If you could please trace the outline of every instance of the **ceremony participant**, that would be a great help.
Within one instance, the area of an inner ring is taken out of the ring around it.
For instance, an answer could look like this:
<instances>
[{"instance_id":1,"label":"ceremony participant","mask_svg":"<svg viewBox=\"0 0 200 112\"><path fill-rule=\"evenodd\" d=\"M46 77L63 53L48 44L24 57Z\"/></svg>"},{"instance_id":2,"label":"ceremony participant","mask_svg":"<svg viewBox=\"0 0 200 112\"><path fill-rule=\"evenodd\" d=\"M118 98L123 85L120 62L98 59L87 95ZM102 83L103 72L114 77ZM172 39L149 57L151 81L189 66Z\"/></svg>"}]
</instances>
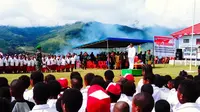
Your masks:
<instances>
[{"instance_id":1,"label":"ceremony participant","mask_svg":"<svg viewBox=\"0 0 200 112\"><path fill-rule=\"evenodd\" d=\"M153 95L153 88L151 84L144 84L141 89L141 92L145 92L151 94L149 95Z\"/></svg>"},{"instance_id":2,"label":"ceremony participant","mask_svg":"<svg viewBox=\"0 0 200 112\"><path fill-rule=\"evenodd\" d=\"M10 102L8 101L4 98L0 97L0 112L11 112L12 111L10 106Z\"/></svg>"},{"instance_id":3,"label":"ceremony participant","mask_svg":"<svg viewBox=\"0 0 200 112\"><path fill-rule=\"evenodd\" d=\"M78 112L81 107L83 99L83 97L80 91L76 89L66 89L64 92L64 93L62 97L62 108L63 112ZM99 112L97 111L91 111L93 112ZM86 111L89 112L90 112L90 111Z\"/></svg>"},{"instance_id":4,"label":"ceremony participant","mask_svg":"<svg viewBox=\"0 0 200 112\"><path fill-rule=\"evenodd\" d=\"M47 72L50 72L51 70L51 66L52 68L51 64L52 66L51 61L51 57L49 55L48 58L46 60L46 64Z\"/></svg>"},{"instance_id":5,"label":"ceremony participant","mask_svg":"<svg viewBox=\"0 0 200 112\"><path fill-rule=\"evenodd\" d=\"M9 73L10 71L10 66L9 57L7 55L4 60L5 68L4 66L5 70L5 73Z\"/></svg>"},{"instance_id":6,"label":"ceremony participant","mask_svg":"<svg viewBox=\"0 0 200 112\"><path fill-rule=\"evenodd\" d=\"M23 72L23 68L24 64L23 57L24 56L20 55L19 62L19 73Z\"/></svg>"},{"instance_id":7,"label":"ceremony participant","mask_svg":"<svg viewBox=\"0 0 200 112\"><path fill-rule=\"evenodd\" d=\"M65 67L66 65L65 69L66 67L66 72L69 72L70 70L70 62L71 64L70 58L70 54L66 55L65 59L66 63Z\"/></svg>"},{"instance_id":8,"label":"ceremony participant","mask_svg":"<svg viewBox=\"0 0 200 112\"><path fill-rule=\"evenodd\" d=\"M51 68L54 73L56 70L57 65L56 56L52 55L51 60L51 65L52 63Z\"/></svg>"},{"instance_id":9,"label":"ceremony participant","mask_svg":"<svg viewBox=\"0 0 200 112\"><path fill-rule=\"evenodd\" d=\"M28 61L27 57L24 57L23 62L24 63L23 68L23 73L27 73L27 61Z\"/></svg>"},{"instance_id":10,"label":"ceremony participant","mask_svg":"<svg viewBox=\"0 0 200 112\"><path fill-rule=\"evenodd\" d=\"M55 109L56 109L56 104L59 93L60 95L61 90L61 86L59 82L55 80L52 80L47 83L47 84L49 88L50 94L50 96L47 102L47 104L48 104L50 108Z\"/></svg>"},{"instance_id":11,"label":"ceremony participant","mask_svg":"<svg viewBox=\"0 0 200 112\"><path fill-rule=\"evenodd\" d=\"M42 54L41 49L42 49L40 45L37 46L36 59L36 69L37 71L41 71L42 69Z\"/></svg>"},{"instance_id":12,"label":"ceremony participant","mask_svg":"<svg viewBox=\"0 0 200 112\"><path fill-rule=\"evenodd\" d=\"M49 75L45 76L44 82L47 83L50 81L52 81L56 80L55 76L51 74L47 74Z\"/></svg>"},{"instance_id":13,"label":"ceremony participant","mask_svg":"<svg viewBox=\"0 0 200 112\"><path fill-rule=\"evenodd\" d=\"M61 68L60 68L63 73L66 67L66 63L65 56L62 56L61 63Z\"/></svg>"},{"instance_id":14,"label":"ceremony participant","mask_svg":"<svg viewBox=\"0 0 200 112\"><path fill-rule=\"evenodd\" d=\"M24 88L25 86L25 92L29 90L28 89L30 85L30 79L27 75L23 75L19 77L19 81L20 79L23 83Z\"/></svg>"},{"instance_id":15,"label":"ceremony participant","mask_svg":"<svg viewBox=\"0 0 200 112\"><path fill-rule=\"evenodd\" d=\"M170 107L169 103L165 100L158 100L155 105L155 112L170 112Z\"/></svg>"},{"instance_id":16,"label":"ceremony participant","mask_svg":"<svg viewBox=\"0 0 200 112\"><path fill-rule=\"evenodd\" d=\"M72 88L76 89L80 91L83 86L83 82L82 77L78 76L74 76L71 80L71 88Z\"/></svg>"},{"instance_id":17,"label":"ceremony participant","mask_svg":"<svg viewBox=\"0 0 200 112\"><path fill-rule=\"evenodd\" d=\"M49 88L47 84L40 82L36 84L33 90L33 96L34 100L36 103L36 104L30 112L57 112L56 109L52 108L51 109L47 103L47 101L50 96Z\"/></svg>"},{"instance_id":18,"label":"ceremony participant","mask_svg":"<svg viewBox=\"0 0 200 112\"><path fill-rule=\"evenodd\" d=\"M133 81L126 81L122 86L122 93L119 100L117 101L124 101L128 103L130 108L130 112L132 108L132 103L133 97L136 91L136 89L135 85Z\"/></svg>"},{"instance_id":19,"label":"ceremony participant","mask_svg":"<svg viewBox=\"0 0 200 112\"><path fill-rule=\"evenodd\" d=\"M113 82L114 76L114 74L112 70L108 70L106 71L105 71L104 75L106 82L106 88L109 84L109 83Z\"/></svg>"},{"instance_id":20,"label":"ceremony participant","mask_svg":"<svg viewBox=\"0 0 200 112\"><path fill-rule=\"evenodd\" d=\"M199 112L200 110L200 106L196 103L195 103L198 97L198 92L196 88L197 88L195 83L191 80L183 80L178 87L178 91L177 95L178 99L181 104L176 110L175 108L175 112Z\"/></svg>"},{"instance_id":21,"label":"ceremony participant","mask_svg":"<svg viewBox=\"0 0 200 112\"><path fill-rule=\"evenodd\" d=\"M59 55L56 59L56 63L57 67L56 68L57 72L60 72L61 68L61 59Z\"/></svg>"},{"instance_id":22,"label":"ceremony participant","mask_svg":"<svg viewBox=\"0 0 200 112\"><path fill-rule=\"evenodd\" d=\"M88 93L88 98L86 112L110 112L110 107L111 101L109 96L107 95L105 90L99 85L95 84L96 85L93 85L89 88Z\"/></svg>"},{"instance_id":23,"label":"ceremony participant","mask_svg":"<svg viewBox=\"0 0 200 112\"><path fill-rule=\"evenodd\" d=\"M75 66L76 61L76 57L74 53L70 59L71 64L70 65L71 71L72 73Z\"/></svg>"},{"instance_id":24,"label":"ceremony participant","mask_svg":"<svg viewBox=\"0 0 200 112\"><path fill-rule=\"evenodd\" d=\"M26 60L27 64L27 72L30 73L32 71L31 66L31 58L29 56L27 62Z\"/></svg>"},{"instance_id":25,"label":"ceremony participant","mask_svg":"<svg viewBox=\"0 0 200 112\"><path fill-rule=\"evenodd\" d=\"M153 97L149 94L144 92L140 93L139 93L135 95L132 103L132 112L152 112L154 105L154 101Z\"/></svg>"},{"instance_id":26,"label":"ceremony participant","mask_svg":"<svg viewBox=\"0 0 200 112\"><path fill-rule=\"evenodd\" d=\"M25 90L25 86L22 84L24 84L22 80L16 79L12 81L10 87L10 91L11 95L16 99L12 102L11 103L11 108L12 112L27 112L31 110L33 109L31 108L33 108L35 104L26 100L23 98L23 94Z\"/></svg>"},{"instance_id":27,"label":"ceremony participant","mask_svg":"<svg viewBox=\"0 0 200 112\"><path fill-rule=\"evenodd\" d=\"M86 51L83 55L82 60L82 67L85 71L87 68L88 55Z\"/></svg>"},{"instance_id":28,"label":"ceremony participant","mask_svg":"<svg viewBox=\"0 0 200 112\"><path fill-rule=\"evenodd\" d=\"M130 108L127 102L122 101L118 101L120 102L117 102L114 106L113 112L128 112L132 112L128 110L130 110Z\"/></svg>"},{"instance_id":29,"label":"ceremony participant","mask_svg":"<svg viewBox=\"0 0 200 112\"><path fill-rule=\"evenodd\" d=\"M5 99L10 103L12 100L10 92L10 88L8 87L0 87L0 98L4 98Z\"/></svg>"},{"instance_id":30,"label":"ceremony participant","mask_svg":"<svg viewBox=\"0 0 200 112\"><path fill-rule=\"evenodd\" d=\"M114 83L110 83L106 89L107 94L110 96L111 102L110 108L110 112L113 112L114 106L119 99L121 95L121 89L119 84Z\"/></svg>"},{"instance_id":31,"label":"ceremony participant","mask_svg":"<svg viewBox=\"0 0 200 112\"><path fill-rule=\"evenodd\" d=\"M14 56L11 56L11 58L9 58L10 67L9 65L10 69L9 73L13 73L15 68L15 63Z\"/></svg>"},{"instance_id":32,"label":"ceremony participant","mask_svg":"<svg viewBox=\"0 0 200 112\"><path fill-rule=\"evenodd\" d=\"M134 48L132 43L127 47L128 53L129 67L129 69L133 69L134 67L134 58L136 53L136 49Z\"/></svg>"},{"instance_id":33,"label":"ceremony participant","mask_svg":"<svg viewBox=\"0 0 200 112\"><path fill-rule=\"evenodd\" d=\"M28 100L29 101L34 102L33 97L33 90L36 84L40 82L43 82L44 78L43 72L42 74L40 71L34 71L36 72L32 72L30 78L30 82L32 87L33 88L24 93L24 99Z\"/></svg>"},{"instance_id":34,"label":"ceremony participant","mask_svg":"<svg viewBox=\"0 0 200 112\"><path fill-rule=\"evenodd\" d=\"M153 84L155 77L155 75L147 75L143 76L143 84L151 84L153 88L153 95L152 95L154 99L155 102L161 99L161 89L160 91L159 87L155 86L154 82Z\"/></svg>"},{"instance_id":35,"label":"ceremony participant","mask_svg":"<svg viewBox=\"0 0 200 112\"><path fill-rule=\"evenodd\" d=\"M100 75L95 75L95 76L92 80L90 84L90 86L94 85L98 85L105 89L106 89L106 85L105 87L106 84L103 78L104 77L98 76Z\"/></svg>"},{"instance_id":36,"label":"ceremony participant","mask_svg":"<svg viewBox=\"0 0 200 112\"><path fill-rule=\"evenodd\" d=\"M153 64L153 58L154 58L152 54L151 55L151 50L148 50L145 58L146 60L146 62L145 63L149 65Z\"/></svg>"},{"instance_id":37,"label":"ceremony participant","mask_svg":"<svg viewBox=\"0 0 200 112\"><path fill-rule=\"evenodd\" d=\"M83 102L81 107L79 111L80 112L81 112L85 111L87 104L87 100L88 96L87 98L88 90L90 87L91 81L93 80L94 76L94 74L92 73L88 73L84 76L85 88L81 90L82 96L83 94Z\"/></svg>"},{"instance_id":38,"label":"ceremony participant","mask_svg":"<svg viewBox=\"0 0 200 112\"><path fill-rule=\"evenodd\" d=\"M0 55L0 73L1 75L4 71L4 60L2 55Z\"/></svg>"},{"instance_id":39,"label":"ceremony participant","mask_svg":"<svg viewBox=\"0 0 200 112\"><path fill-rule=\"evenodd\" d=\"M57 80L60 84L61 85L61 89L62 93L65 89L69 88L68 84L68 80L65 78L61 78Z\"/></svg>"},{"instance_id":40,"label":"ceremony participant","mask_svg":"<svg viewBox=\"0 0 200 112\"><path fill-rule=\"evenodd\" d=\"M185 78L180 76L179 76L175 78L174 81L174 88L170 90L167 101L169 102L170 106L171 107L173 111L177 109L181 104L179 102L177 95L178 88L180 83L184 80L185 80Z\"/></svg>"},{"instance_id":41,"label":"ceremony participant","mask_svg":"<svg viewBox=\"0 0 200 112\"><path fill-rule=\"evenodd\" d=\"M42 61L42 71L44 74L47 70L46 65L47 67L46 62L46 60L43 56Z\"/></svg>"},{"instance_id":42,"label":"ceremony participant","mask_svg":"<svg viewBox=\"0 0 200 112\"><path fill-rule=\"evenodd\" d=\"M19 71L20 65L19 67L20 61L18 57L17 55L14 60L14 73L18 73Z\"/></svg>"}]
</instances>

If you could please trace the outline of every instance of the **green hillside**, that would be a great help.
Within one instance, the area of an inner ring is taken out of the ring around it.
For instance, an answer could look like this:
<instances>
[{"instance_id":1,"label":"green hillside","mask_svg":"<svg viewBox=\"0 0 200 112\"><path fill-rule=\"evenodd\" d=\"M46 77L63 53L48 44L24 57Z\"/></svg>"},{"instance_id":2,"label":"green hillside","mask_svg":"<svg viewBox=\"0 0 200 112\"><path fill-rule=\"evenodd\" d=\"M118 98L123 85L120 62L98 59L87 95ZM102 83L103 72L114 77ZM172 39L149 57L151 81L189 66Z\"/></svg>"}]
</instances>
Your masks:
<instances>
[{"instance_id":1,"label":"green hillside","mask_svg":"<svg viewBox=\"0 0 200 112\"><path fill-rule=\"evenodd\" d=\"M126 37L133 38L148 39L152 39L154 34L155 35L160 32L153 32L152 28L145 28L141 29L125 26L113 24L105 24L98 22L90 22L86 23L80 22L75 22L77 23L62 25L64 26L48 27L28 27L22 28L7 26L0 26L0 51L4 53L9 53L9 54L25 52L34 52L36 47L39 43L42 47L44 52L49 53L55 53L62 52L63 50L72 48L74 46L97 40L108 37ZM162 34L167 35L171 32L173 32L173 30L165 28L160 27L158 28L163 30Z\"/></svg>"}]
</instances>

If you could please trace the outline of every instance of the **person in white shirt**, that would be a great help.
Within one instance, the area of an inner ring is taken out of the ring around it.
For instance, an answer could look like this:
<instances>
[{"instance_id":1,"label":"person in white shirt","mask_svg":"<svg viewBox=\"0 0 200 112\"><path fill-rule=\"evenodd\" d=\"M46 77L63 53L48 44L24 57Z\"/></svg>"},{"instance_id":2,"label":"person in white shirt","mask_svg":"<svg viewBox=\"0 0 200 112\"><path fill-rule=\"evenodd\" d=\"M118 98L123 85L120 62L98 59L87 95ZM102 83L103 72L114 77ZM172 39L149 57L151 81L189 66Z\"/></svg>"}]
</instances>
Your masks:
<instances>
[{"instance_id":1,"label":"person in white shirt","mask_svg":"<svg viewBox=\"0 0 200 112\"><path fill-rule=\"evenodd\" d=\"M69 72L70 70L70 66L71 60L70 59L70 55L68 55L70 54L66 55L65 59L66 63L66 72Z\"/></svg>"},{"instance_id":2,"label":"person in white shirt","mask_svg":"<svg viewBox=\"0 0 200 112\"><path fill-rule=\"evenodd\" d=\"M20 61L17 55L14 60L14 73L18 73L19 71L19 67Z\"/></svg>"},{"instance_id":3,"label":"person in white shirt","mask_svg":"<svg viewBox=\"0 0 200 112\"><path fill-rule=\"evenodd\" d=\"M66 65L66 63L65 56L62 56L61 63L61 71L64 72Z\"/></svg>"},{"instance_id":4,"label":"person in white shirt","mask_svg":"<svg viewBox=\"0 0 200 112\"><path fill-rule=\"evenodd\" d=\"M10 72L13 73L15 65L14 67L15 64L14 61L15 63L14 56L13 56L9 59L10 67Z\"/></svg>"},{"instance_id":5,"label":"person in white shirt","mask_svg":"<svg viewBox=\"0 0 200 112\"><path fill-rule=\"evenodd\" d=\"M31 89L26 92L24 92L24 99L29 101L34 102L33 97L33 90L36 84L40 82L43 82L44 81L44 77L43 73L39 72L40 71L34 71L36 72L32 72L30 78L30 84L32 87L32 89Z\"/></svg>"},{"instance_id":6,"label":"person in white shirt","mask_svg":"<svg viewBox=\"0 0 200 112\"><path fill-rule=\"evenodd\" d=\"M151 65L142 65L142 76L149 75L153 75L153 70ZM138 83L136 90L136 93L140 93L141 92L141 88L143 85L143 78L141 78Z\"/></svg>"},{"instance_id":7,"label":"person in white shirt","mask_svg":"<svg viewBox=\"0 0 200 112\"><path fill-rule=\"evenodd\" d=\"M47 84L49 87L50 92L50 96L47 102L47 104L48 104L50 108L55 109L56 109L56 104L59 93L60 95L61 90L61 86L59 82L55 80L51 81L50 80Z\"/></svg>"},{"instance_id":8,"label":"person in white shirt","mask_svg":"<svg viewBox=\"0 0 200 112\"><path fill-rule=\"evenodd\" d=\"M157 74L158 75L155 75L154 83L156 87L157 86L159 88L161 93L160 94L160 99L168 100L166 99L168 99L169 91L170 93L169 89L164 86L166 81L165 80L164 76L161 76Z\"/></svg>"},{"instance_id":9,"label":"person in white shirt","mask_svg":"<svg viewBox=\"0 0 200 112\"><path fill-rule=\"evenodd\" d=\"M79 111L80 112L81 112L85 111L87 104L87 100L88 96L87 98L88 90L90 88L90 84L93 78L94 78L94 74L92 73L87 73L84 77L85 86L87 86L85 88L81 90L81 92L83 96L83 101L82 106Z\"/></svg>"},{"instance_id":10,"label":"person in white shirt","mask_svg":"<svg viewBox=\"0 0 200 112\"><path fill-rule=\"evenodd\" d=\"M132 112L151 112L153 110L154 106L154 99L153 98L150 94L143 92L136 94L134 97L132 104Z\"/></svg>"},{"instance_id":11,"label":"person in white shirt","mask_svg":"<svg viewBox=\"0 0 200 112\"><path fill-rule=\"evenodd\" d=\"M24 57L20 56L19 63L19 73L23 72L23 68L24 64L23 58Z\"/></svg>"},{"instance_id":12,"label":"person in white shirt","mask_svg":"<svg viewBox=\"0 0 200 112\"><path fill-rule=\"evenodd\" d=\"M23 98L23 94L25 90L24 85L23 87L24 83L23 81L19 79L16 79L12 81L10 85L10 90L11 94L14 98L15 100L11 102L11 108L12 112L27 112L31 110L33 109L31 108L33 108L35 104L32 102L30 102L26 100Z\"/></svg>"},{"instance_id":13,"label":"person in white shirt","mask_svg":"<svg viewBox=\"0 0 200 112\"><path fill-rule=\"evenodd\" d=\"M46 60L46 66L49 73L50 71L52 66L51 61L51 57L49 56Z\"/></svg>"},{"instance_id":14,"label":"person in white shirt","mask_svg":"<svg viewBox=\"0 0 200 112\"><path fill-rule=\"evenodd\" d=\"M160 100L156 102L155 105L155 112L170 112L170 104L165 100ZM152 112L153 112L153 111L152 110Z\"/></svg>"},{"instance_id":15,"label":"person in white shirt","mask_svg":"<svg viewBox=\"0 0 200 112\"><path fill-rule=\"evenodd\" d=\"M56 71L56 56L52 56L50 60L51 62L51 69L52 71Z\"/></svg>"},{"instance_id":16,"label":"person in white shirt","mask_svg":"<svg viewBox=\"0 0 200 112\"><path fill-rule=\"evenodd\" d=\"M10 73L10 68L9 57L7 55L5 59L4 58L5 69L5 73Z\"/></svg>"},{"instance_id":17,"label":"person in white shirt","mask_svg":"<svg viewBox=\"0 0 200 112\"><path fill-rule=\"evenodd\" d=\"M78 112L81 107L83 99L83 97L80 91L76 89L66 89L63 94L61 103L63 111L64 112ZM83 112L85 112L84 110Z\"/></svg>"},{"instance_id":18,"label":"person in white shirt","mask_svg":"<svg viewBox=\"0 0 200 112\"><path fill-rule=\"evenodd\" d=\"M34 87L33 92L34 101L36 102L36 104L30 112L57 112L55 108L50 108L48 104L47 103L48 98L50 97L50 93L48 85L42 82L37 83Z\"/></svg>"},{"instance_id":19,"label":"person in white shirt","mask_svg":"<svg viewBox=\"0 0 200 112\"><path fill-rule=\"evenodd\" d=\"M110 110L110 112L113 112L114 106L119 99L121 94L121 88L119 84L115 83L113 83L111 82L106 89L107 93L110 97L111 101Z\"/></svg>"},{"instance_id":20,"label":"person in white shirt","mask_svg":"<svg viewBox=\"0 0 200 112\"><path fill-rule=\"evenodd\" d=\"M200 112L200 106L196 103L195 103L199 95L198 90L197 92L197 87L194 81L190 80L185 80L181 82L178 88L177 96L179 101L182 104L173 112Z\"/></svg>"},{"instance_id":21,"label":"person in white shirt","mask_svg":"<svg viewBox=\"0 0 200 112\"><path fill-rule=\"evenodd\" d=\"M114 106L114 109L111 111L116 112L133 112L129 110L131 109L130 108L128 103L123 101L121 101L117 102Z\"/></svg>"},{"instance_id":22,"label":"person in white shirt","mask_svg":"<svg viewBox=\"0 0 200 112\"><path fill-rule=\"evenodd\" d=\"M184 78L185 77L181 77L179 76L175 78L173 82L174 82L173 87L170 91L168 95L167 101L168 101L170 105L172 110L176 110L176 107L177 109L180 105L179 101L178 100L177 93L178 87L182 80L183 82Z\"/></svg>"},{"instance_id":23,"label":"person in white shirt","mask_svg":"<svg viewBox=\"0 0 200 112\"><path fill-rule=\"evenodd\" d=\"M27 61L26 59L27 69L27 71L29 74L32 70L31 69L31 58L29 56Z\"/></svg>"},{"instance_id":24,"label":"person in white shirt","mask_svg":"<svg viewBox=\"0 0 200 112\"><path fill-rule=\"evenodd\" d=\"M123 90L121 95L118 101L119 102L120 101L124 101L128 103L130 108L130 112L131 112L132 106L133 97L136 91L136 89L135 85L133 81L129 81L125 82L122 86L122 90Z\"/></svg>"},{"instance_id":25,"label":"person in white shirt","mask_svg":"<svg viewBox=\"0 0 200 112\"><path fill-rule=\"evenodd\" d=\"M71 70L72 73L75 66L76 58L74 54L73 54L71 58L69 59L71 63L71 68L70 66Z\"/></svg>"},{"instance_id":26,"label":"person in white shirt","mask_svg":"<svg viewBox=\"0 0 200 112\"><path fill-rule=\"evenodd\" d=\"M24 56L23 59L23 73L27 73L27 64L28 58Z\"/></svg>"},{"instance_id":27,"label":"person in white shirt","mask_svg":"<svg viewBox=\"0 0 200 112\"><path fill-rule=\"evenodd\" d=\"M46 59L44 58L42 58L42 72L45 73L46 71Z\"/></svg>"},{"instance_id":28,"label":"person in white shirt","mask_svg":"<svg viewBox=\"0 0 200 112\"><path fill-rule=\"evenodd\" d=\"M129 65L129 69L133 69L134 67L134 58L136 53L136 49L134 48L132 43L127 47L128 53Z\"/></svg>"},{"instance_id":29,"label":"person in white shirt","mask_svg":"<svg viewBox=\"0 0 200 112\"><path fill-rule=\"evenodd\" d=\"M56 66L57 64L56 71L59 72L60 72L61 68L61 59L59 55L56 59Z\"/></svg>"},{"instance_id":30,"label":"person in white shirt","mask_svg":"<svg viewBox=\"0 0 200 112\"><path fill-rule=\"evenodd\" d=\"M161 99L160 96L161 98L161 92L159 88L153 84L154 79L155 75L151 74L152 75L144 75L143 78L143 84L151 84L153 88L153 95L152 95L154 99L155 102Z\"/></svg>"},{"instance_id":31,"label":"person in white shirt","mask_svg":"<svg viewBox=\"0 0 200 112\"><path fill-rule=\"evenodd\" d=\"M0 55L0 74L4 72L4 60L2 55Z\"/></svg>"}]
</instances>

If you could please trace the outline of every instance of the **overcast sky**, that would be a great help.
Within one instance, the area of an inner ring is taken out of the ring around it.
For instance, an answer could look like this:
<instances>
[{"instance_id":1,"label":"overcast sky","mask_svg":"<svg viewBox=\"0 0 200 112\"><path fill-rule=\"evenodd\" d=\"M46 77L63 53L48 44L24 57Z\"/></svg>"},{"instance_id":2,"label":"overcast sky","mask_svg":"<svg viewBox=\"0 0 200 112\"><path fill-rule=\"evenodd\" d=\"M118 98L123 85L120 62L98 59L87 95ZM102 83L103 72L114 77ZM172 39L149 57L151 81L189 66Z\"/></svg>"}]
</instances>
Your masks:
<instances>
[{"instance_id":1,"label":"overcast sky","mask_svg":"<svg viewBox=\"0 0 200 112\"><path fill-rule=\"evenodd\" d=\"M48 26L63 25L67 23L73 23L77 21L82 21L86 22L91 21L97 21L105 23L117 24L130 25L136 24L139 26L149 26L158 25L165 26L171 28L184 27L192 25L193 3L194 0L0 0L0 25L8 25L24 27L27 26ZM195 23L200 22L200 0L196 0L196 12Z\"/></svg>"}]
</instances>

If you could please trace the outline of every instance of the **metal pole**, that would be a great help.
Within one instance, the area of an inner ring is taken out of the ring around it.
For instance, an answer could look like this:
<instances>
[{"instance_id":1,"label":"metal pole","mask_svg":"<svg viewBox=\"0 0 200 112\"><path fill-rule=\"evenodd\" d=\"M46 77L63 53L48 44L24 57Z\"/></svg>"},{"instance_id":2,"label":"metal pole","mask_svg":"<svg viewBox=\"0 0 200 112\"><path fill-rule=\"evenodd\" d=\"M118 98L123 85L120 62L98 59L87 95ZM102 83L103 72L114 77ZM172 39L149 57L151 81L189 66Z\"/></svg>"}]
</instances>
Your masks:
<instances>
[{"instance_id":1,"label":"metal pole","mask_svg":"<svg viewBox=\"0 0 200 112\"><path fill-rule=\"evenodd\" d=\"M109 58L108 63L108 69L110 69L109 59L110 61L109 52L109 43L107 39L107 50L108 60Z\"/></svg>"},{"instance_id":2,"label":"metal pole","mask_svg":"<svg viewBox=\"0 0 200 112\"><path fill-rule=\"evenodd\" d=\"M192 68L192 51L193 45L192 47L193 43L194 31L195 15L196 1L197 0L194 0L193 9L193 16L192 25L192 29L191 42L191 46L190 59L190 72Z\"/></svg>"}]
</instances>

